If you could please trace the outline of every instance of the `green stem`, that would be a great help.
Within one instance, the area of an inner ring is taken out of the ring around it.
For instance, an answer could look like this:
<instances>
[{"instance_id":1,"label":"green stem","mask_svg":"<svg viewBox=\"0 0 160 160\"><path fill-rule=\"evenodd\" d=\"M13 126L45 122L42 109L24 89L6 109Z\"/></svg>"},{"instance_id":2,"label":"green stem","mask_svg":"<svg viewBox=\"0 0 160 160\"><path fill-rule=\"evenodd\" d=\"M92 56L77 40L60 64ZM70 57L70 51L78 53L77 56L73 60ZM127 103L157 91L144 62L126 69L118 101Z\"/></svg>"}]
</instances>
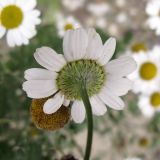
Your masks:
<instances>
[{"instance_id":1,"label":"green stem","mask_svg":"<svg viewBox=\"0 0 160 160\"><path fill-rule=\"evenodd\" d=\"M89 100L89 96L88 96L85 84L83 83L81 86L81 96L86 110L88 125L88 130L87 141L85 153L84 160L89 160L90 158L91 151L92 145L93 129L93 123L92 110L91 105Z\"/></svg>"}]
</instances>

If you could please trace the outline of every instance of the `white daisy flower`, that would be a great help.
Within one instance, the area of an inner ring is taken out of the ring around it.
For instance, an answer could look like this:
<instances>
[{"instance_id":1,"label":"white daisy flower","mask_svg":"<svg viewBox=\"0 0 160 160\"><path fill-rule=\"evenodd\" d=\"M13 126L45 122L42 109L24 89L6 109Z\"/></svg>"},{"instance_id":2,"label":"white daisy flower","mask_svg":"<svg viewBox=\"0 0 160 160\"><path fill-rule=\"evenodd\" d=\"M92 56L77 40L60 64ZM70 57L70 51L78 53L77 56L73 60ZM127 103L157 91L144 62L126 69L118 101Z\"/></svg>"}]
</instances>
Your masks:
<instances>
[{"instance_id":1,"label":"white daisy flower","mask_svg":"<svg viewBox=\"0 0 160 160\"><path fill-rule=\"evenodd\" d=\"M154 113L158 111L159 113L160 109L160 88L158 91L158 89L156 90L151 93L147 95L140 95L138 105L141 111L145 116L150 118L151 117L155 114Z\"/></svg>"},{"instance_id":2,"label":"white daisy flower","mask_svg":"<svg viewBox=\"0 0 160 160\"><path fill-rule=\"evenodd\" d=\"M79 8L83 6L85 2L85 0L63 0L61 1L63 5L63 6L67 8L68 10L73 11L74 11Z\"/></svg>"},{"instance_id":3,"label":"white daisy flower","mask_svg":"<svg viewBox=\"0 0 160 160\"><path fill-rule=\"evenodd\" d=\"M134 58L138 65L136 71L129 75L128 78L134 81L133 90L136 93L141 92L147 94L150 92L154 91L157 87L157 86L160 82L160 47L156 46L153 49L147 52L141 51L137 54L132 54L133 58Z\"/></svg>"},{"instance_id":4,"label":"white daisy flower","mask_svg":"<svg viewBox=\"0 0 160 160\"><path fill-rule=\"evenodd\" d=\"M28 97L37 99L47 97L55 94L54 96L46 101L43 108L44 112L48 114L51 114L55 112L63 105L67 106L71 103L71 115L73 119L76 123L81 123L85 118L85 108L83 102L81 98L81 92L79 88L82 81L85 83L86 87L90 100L92 108L93 114L99 116L104 114L107 110L105 104L114 109L118 110L122 110L124 107L124 103L119 96L125 95L132 86L132 82L125 77L130 73L134 71L136 67L136 64L132 57L126 56L109 62L114 53L116 45L116 41L113 37L106 41L103 46L102 41L98 33L93 29L84 30L82 28L74 30L68 30L64 36L63 45L63 49L64 55L58 54L52 49L48 47L44 47L37 49L34 55L36 61L46 69L35 68L29 69L25 71L25 78L27 81L23 83L23 90L27 92Z\"/></svg>"},{"instance_id":5,"label":"white daisy flower","mask_svg":"<svg viewBox=\"0 0 160 160\"><path fill-rule=\"evenodd\" d=\"M70 29L76 29L81 27L80 23L73 17L71 16L65 17L61 14L58 14L56 18L57 22L57 27L59 36L62 37L64 36L66 31Z\"/></svg>"},{"instance_id":6,"label":"white daisy flower","mask_svg":"<svg viewBox=\"0 0 160 160\"><path fill-rule=\"evenodd\" d=\"M6 33L6 37L8 45L11 47L23 45L23 44L26 45L29 43L29 39L30 39L36 35L36 30L35 26L39 24L40 24L41 21L39 17L40 15L40 11L36 9L34 9L37 3L36 4L36 0L0 0L0 38L2 38Z\"/></svg>"},{"instance_id":7,"label":"white daisy flower","mask_svg":"<svg viewBox=\"0 0 160 160\"><path fill-rule=\"evenodd\" d=\"M160 35L160 1L158 0L150 0L152 1L148 1L148 3L146 7L146 12L149 16L149 17L147 21L148 24L151 29L155 30L157 35Z\"/></svg>"}]
</instances>

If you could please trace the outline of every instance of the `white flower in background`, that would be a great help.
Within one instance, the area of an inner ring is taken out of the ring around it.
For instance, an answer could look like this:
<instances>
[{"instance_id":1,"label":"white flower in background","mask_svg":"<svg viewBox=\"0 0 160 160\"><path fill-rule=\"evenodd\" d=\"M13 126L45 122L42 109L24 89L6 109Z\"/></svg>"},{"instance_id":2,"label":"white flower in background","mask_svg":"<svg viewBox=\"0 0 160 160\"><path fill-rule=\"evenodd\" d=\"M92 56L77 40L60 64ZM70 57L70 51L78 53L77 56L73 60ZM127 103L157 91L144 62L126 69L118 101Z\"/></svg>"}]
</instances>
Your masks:
<instances>
[{"instance_id":1,"label":"white flower in background","mask_svg":"<svg viewBox=\"0 0 160 160\"><path fill-rule=\"evenodd\" d=\"M80 23L73 17L72 16L64 17L63 15L59 14L58 14L56 18L58 19L56 19L57 21L57 25L56 23L57 27L59 36L62 37L64 36L66 31L70 29L76 29L81 27Z\"/></svg>"},{"instance_id":2,"label":"white flower in background","mask_svg":"<svg viewBox=\"0 0 160 160\"><path fill-rule=\"evenodd\" d=\"M150 92L151 92L156 89L160 82L160 47L156 46L151 50L146 52L142 51L141 51L137 54L132 54L133 58L134 58L138 65L137 70L128 76L128 78L134 81L133 90L136 93L141 92L145 94L147 94Z\"/></svg>"},{"instance_id":3,"label":"white flower in background","mask_svg":"<svg viewBox=\"0 0 160 160\"><path fill-rule=\"evenodd\" d=\"M27 92L28 97L37 99L47 97L52 95L52 98L49 98L45 103L43 109L45 113L50 114L56 112L62 105L68 106L72 101L71 112L71 116L75 122L80 123L85 119L85 108L81 98L81 93L79 88L82 82L85 83L92 107L93 114L99 116L104 114L107 110L105 104L112 108L116 110L122 110L124 107L124 103L119 96L125 95L132 86L132 82L125 77L130 73L134 71L136 67L136 64L132 57L126 56L120 58L109 62L114 53L116 45L116 41L113 37L106 41L103 46L102 41L98 33L93 29L86 30L82 29L68 30L65 35L63 42L63 49L64 55L58 54L50 48L44 47L37 49L34 55L36 61L46 69L35 68L29 69L25 71L25 78L27 81L23 83L23 90Z\"/></svg>"},{"instance_id":4,"label":"white flower in background","mask_svg":"<svg viewBox=\"0 0 160 160\"><path fill-rule=\"evenodd\" d=\"M92 27L90 26L94 27L92 26L97 27L103 29L105 29L107 26L107 21L106 17L99 17L99 18L92 16L88 16L85 22L87 27L88 26Z\"/></svg>"},{"instance_id":5,"label":"white flower in background","mask_svg":"<svg viewBox=\"0 0 160 160\"><path fill-rule=\"evenodd\" d=\"M159 113L160 111L160 85L159 87L159 91L158 88L154 91L147 95L140 95L138 105L142 113L147 117L151 117L155 114L154 113L158 111Z\"/></svg>"},{"instance_id":6,"label":"white flower in background","mask_svg":"<svg viewBox=\"0 0 160 160\"><path fill-rule=\"evenodd\" d=\"M126 0L116 0L115 4L119 7L122 8L126 6Z\"/></svg>"},{"instance_id":7,"label":"white flower in background","mask_svg":"<svg viewBox=\"0 0 160 160\"><path fill-rule=\"evenodd\" d=\"M105 2L98 2L96 3L92 3L88 4L87 9L91 14L97 17L99 17L103 16L110 10L110 6Z\"/></svg>"},{"instance_id":8,"label":"white flower in background","mask_svg":"<svg viewBox=\"0 0 160 160\"><path fill-rule=\"evenodd\" d=\"M148 24L151 29L155 30L157 35L160 35L160 0L152 0L148 1L148 3L146 7L146 13L147 13L149 17L147 21Z\"/></svg>"},{"instance_id":9,"label":"white flower in background","mask_svg":"<svg viewBox=\"0 0 160 160\"><path fill-rule=\"evenodd\" d=\"M135 157L131 157L129 158L124 159L126 160L142 160L142 159Z\"/></svg>"},{"instance_id":10,"label":"white flower in background","mask_svg":"<svg viewBox=\"0 0 160 160\"><path fill-rule=\"evenodd\" d=\"M22 44L26 45L29 43L29 39L30 39L36 35L36 30L35 26L38 24L40 24L41 20L39 19L40 13L40 11L36 9L34 9L37 3L36 4L36 0L0 0L0 38L2 38L6 33L6 37L8 45L12 47L16 46L24 45Z\"/></svg>"},{"instance_id":11,"label":"white flower in background","mask_svg":"<svg viewBox=\"0 0 160 160\"><path fill-rule=\"evenodd\" d=\"M119 23L127 23L128 19L128 15L124 12L119 12L119 13L116 18L116 21Z\"/></svg>"},{"instance_id":12,"label":"white flower in background","mask_svg":"<svg viewBox=\"0 0 160 160\"><path fill-rule=\"evenodd\" d=\"M85 2L85 0L63 0L61 1L63 5L63 6L67 8L68 10L73 11L74 11L79 8L83 6Z\"/></svg>"},{"instance_id":13,"label":"white flower in background","mask_svg":"<svg viewBox=\"0 0 160 160\"><path fill-rule=\"evenodd\" d=\"M87 10L93 15L89 17L88 20L88 25L91 26L95 26L101 28L105 28L107 25L107 20L106 16L105 16L108 11L110 10L110 6L105 2L98 2L94 3L89 3L87 7Z\"/></svg>"}]
</instances>

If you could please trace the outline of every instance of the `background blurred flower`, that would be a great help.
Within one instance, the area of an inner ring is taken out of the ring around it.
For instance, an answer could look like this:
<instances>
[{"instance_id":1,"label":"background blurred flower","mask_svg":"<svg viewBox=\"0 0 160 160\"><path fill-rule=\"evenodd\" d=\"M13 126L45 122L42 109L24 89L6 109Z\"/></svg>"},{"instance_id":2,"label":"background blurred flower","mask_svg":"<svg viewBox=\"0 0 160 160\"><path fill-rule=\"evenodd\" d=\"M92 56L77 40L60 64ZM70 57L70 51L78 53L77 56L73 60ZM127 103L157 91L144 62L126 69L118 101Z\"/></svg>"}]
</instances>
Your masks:
<instances>
[{"instance_id":1,"label":"background blurred flower","mask_svg":"<svg viewBox=\"0 0 160 160\"><path fill-rule=\"evenodd\" d=\"M101 1L103 2L99 1L95 3L89 3L87 7L87 10L92 14L98 18L99 18L105 15L110 9L110 7L107 2L105 2Z\"/></svg>"},{"instance_id":2,"label":"background blurred flower","mask_svg":"<svg viewBox=\"0 0 160 160\"><path fill-rule=\"evenodd\" d=\"M83 5L85 1L86 0L62 0L62 5L63 3L64 7L66 7L68 10L73 11L83 6Z\"/></svg>"},{"instance_id":3,"label":"background blurred flower","mask_svg":"<svg viewBox=\"0 0 160 160\"><path fill-rule=\"evenodd\" d=\"M29 39L30 39L36 35L36 29L35 27L38 23L39 25L41 21L39 17L41 12L36 9L34 9L36 5L36 0L27 0L23 1L19 0L3 0L1 1L0 2L0 27L0 38L2 38L6 33L7 42L10 47L19 46L23 44L25 45L29 44Z\"/></svg>"},{"instance_id":4,"label":"background blurred flower","mask_svg":"<svg viewBox=\"0 0 160 160\"><path fill-rule=\"evenodd\" d=\"M76 29L80 27L81 26L79 22L72 16L70 16L66 17L61 14L57 14L56 18L56 22L58 33L60 37L63 37L66 31L72 29Z\"/></svg>"},{"instance_id":5,"label":"background blurred flower","mask_svg":"<svg viewBox=\"0 0 160 160\"><path fill-rule=\"evenodd\" d=\"M149 17L147 21L148 24L151 29L155 30L157 35L160 35L160 1L158 0L151 0L149 1L148 2L148 3L146 7L146 13L147 13Z\"/></svg>"},{"instance_id":6,"label":"background blurred flower","mask_svg":"<svg viewBox=\"0 0 160 160\"><path fill-rule=\"evenodd\" d=\"M110 7L107 2L99 1L98 2L90 3L87 5L87 11L89 11L89 13L93 16L88 17L88 25L95 26L101 28L105 28L107 26L107 22L106 13L109 12L110 8Z\"/></svg>"},{"instance_id":7,"label":"background blurred flower","mask_svg":"<svg viewBox=\"0 0 160 160\"><path fill-rule=\"evenodd\" d=\"M125 159L126 160L143 160L137 157L130 157Z\"/></svg>"},{"instance_id":8,"label":"background blurred flower","mask_svg":"<svg viewBox=\"0 0 160 160\"><path fill-rule=\"evenodd\" d=\"M160 47L156 46L151 50L147 51L148 52L141 51L137 54L132 54L133 58L134 58L138 65L138 67L136 71L127 77L130 79L134 81L133 91L136 93L141 92L145 93L151 92L156 89L158 84L159 84L160 80L160 62L159 64L160 56L159 48Z\"/></svg>"},{"instance_id":9,"label":"background blurred flower","mask_svg":"<svg viewBox=\"0 0 160 160\"><path fill-rule=\"evenodd\" d=\"M150 118L151 116L152 118L155 112L159 112L160 110L160 86L158 91L158 87L154 92L153 90L150 94L146 95L148 94L143 94L139 96L139 100L138 104L140 109L144 115Z\"/></svg>"}]
</instances>

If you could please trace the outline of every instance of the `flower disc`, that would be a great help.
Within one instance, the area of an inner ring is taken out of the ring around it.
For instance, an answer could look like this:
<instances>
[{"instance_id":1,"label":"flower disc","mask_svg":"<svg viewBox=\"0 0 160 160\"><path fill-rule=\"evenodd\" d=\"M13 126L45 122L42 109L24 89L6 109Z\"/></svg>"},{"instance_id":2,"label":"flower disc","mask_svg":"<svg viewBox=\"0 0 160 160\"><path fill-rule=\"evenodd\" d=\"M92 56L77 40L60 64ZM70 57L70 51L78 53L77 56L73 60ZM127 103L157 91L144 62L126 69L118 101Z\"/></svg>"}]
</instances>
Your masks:
<instances>
[{"instance_id":1,"label":"flower disc","mask_svg":"<svg viewBox=\"0 0 160 160\"><path fill-rule=\"evenodd\" d=\"M57 86L60 91L64 94L66 98L72 100L72 99L76 99L80 100L81 99L80 88L82 83L85 83L87 91L89 96L92 96L98 93L103 86L106 76L105 72L102 66L101 66L93 60L78 60L69 63L61 69L61 70L58 75L57 80Z\"/></svg>"},{"instance_id":2,"label":"flower disc","mask_svg":"<svg viewBox=\"0 0 160 160\"><path fill-rule=\"evenodd\" d=\"M46 102L48 98L44 98L42 99L33 99L32 102L30 111L31 113L32 120L38 128L43 128L41 129L49 130L53 131L61 128L69 121L70 117L70 111L69 107L62 106L58 111L52 114L45 114L43 111L43 106L45 102Z\"/></svg>"},{"instance_id":3,"label":"flower disc","mask_svg":"<svg viewBox=\"0 0 160 160\"><path fill-rule=\"evenodd\" d=\"M9 5L2 9L0 17L1 24L6 28L8 29L12 29L18 27L22 22L23 18L23 14L21 9L15 5Z\"/></svg>"}]
</instances>

